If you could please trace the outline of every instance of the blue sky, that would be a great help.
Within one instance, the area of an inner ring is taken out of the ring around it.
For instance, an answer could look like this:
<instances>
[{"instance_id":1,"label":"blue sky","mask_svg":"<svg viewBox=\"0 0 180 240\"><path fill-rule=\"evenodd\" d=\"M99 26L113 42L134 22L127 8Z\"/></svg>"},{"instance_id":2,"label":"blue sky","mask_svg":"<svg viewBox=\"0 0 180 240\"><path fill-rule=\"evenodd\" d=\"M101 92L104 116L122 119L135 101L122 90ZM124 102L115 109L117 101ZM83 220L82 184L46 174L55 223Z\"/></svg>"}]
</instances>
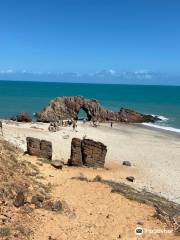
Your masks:
<instances>
[{"instance_id":1,"label":"blue sky","mask_svg":"<svg viewBox=\"0 0 180 240\"><path fill-rule=\"evenodd\" d=\"M143 70L171 74L180 75L180 0L25 0L0 0L0 69L1 73L7 71L15 71L20 72L26 71L35 73L62 72L94 73L106 69L114 69L120 71L139 71Z\"/></svg>"}]
</instances>

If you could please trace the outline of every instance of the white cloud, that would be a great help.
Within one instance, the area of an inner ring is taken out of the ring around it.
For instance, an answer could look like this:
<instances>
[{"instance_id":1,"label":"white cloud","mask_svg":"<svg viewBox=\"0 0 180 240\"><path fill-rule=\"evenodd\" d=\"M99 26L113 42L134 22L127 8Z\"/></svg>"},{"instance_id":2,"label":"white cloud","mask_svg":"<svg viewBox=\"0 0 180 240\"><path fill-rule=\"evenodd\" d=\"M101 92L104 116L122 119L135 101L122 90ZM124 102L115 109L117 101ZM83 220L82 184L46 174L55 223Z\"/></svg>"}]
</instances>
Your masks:
<instances>
[{"instance_id":1,"label":"white cloud","mask_svg":"<svg viewBox=\"0 0 180 240\"><path fill-rule=\"evenodd\" d=\"M158 76L161 76L163 74L156 73L147 70L127 71L117 71L112 69L99 71L92 73L94 72L86 73L88 74L84 74L77 72L53 72L47 71L49 72L33 71L29 71L25 69L24 70L16 71L12 70L14 69L8 69L6 70L0 70L0 74L2 75L5 74L9 75L7 74L28 74L36 76L37 75L41 76L46 75L52 76L57 75L60 79L63 77L68 77L68 78L72 77L72 79L75 78L75 77L80 79L83 76L87 76L93 79L95 78L99 78L107 80L108 79L115 80L119 79L128 80L146 80L154 79L157 75L158 74Z\"/></svg>"},{"instance_id":2,"label":"white cloud","mask_svg":"<svg viewBox=\"0 0 180 240\"><path fill-rule=\"evenodd\" d=\"M0 74L11 74L15 72L11 69L6 69L8 70L0 70Z\"/></svg>"},{"instance_id":3,"label":"white cloud","mask_svg":"<svg viewBox=\"0 0 180 240\"><path fill-rule=\"evenodd\" d=\"M109 72L110 74L115 75L116 73L116 71L112 69L110 69Z\"/></svg>"},{"instance_id":4,"label":"white cloud","mask_svg":"<svg viewBox=\"0 0 180 240\"><path fill-rule=\"evenodd\" d=\"M134 73L138 75L141 74L147 74L149 72L146 70L138 70L134 72Z\"/></svg>"}]
</instances>

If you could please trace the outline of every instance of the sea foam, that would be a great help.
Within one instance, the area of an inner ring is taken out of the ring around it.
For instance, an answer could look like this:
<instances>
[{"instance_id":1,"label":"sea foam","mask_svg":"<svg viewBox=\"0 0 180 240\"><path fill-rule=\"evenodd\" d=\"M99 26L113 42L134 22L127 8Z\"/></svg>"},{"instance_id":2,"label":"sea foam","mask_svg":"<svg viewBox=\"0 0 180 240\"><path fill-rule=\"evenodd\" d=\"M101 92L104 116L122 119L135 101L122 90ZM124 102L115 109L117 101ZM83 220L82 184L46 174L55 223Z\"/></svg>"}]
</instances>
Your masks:
<instances>
[{"instance_id":1,"label":"sea foam","mask_svg":"<svg viewBox=\"0 0 180 240\"><path fill-rule=\"evenodd\" d=\"M180 129L175 128L173 127L163 126L151 123L142 123L143 125L148 126L155 128L161 129L164 130L173 132L180 133Z\"/></svg>"},{"instance_id":2,"label":"sea foam","mask_svg":"<svg viewBox=\"0 0 180 240\"><path fill-rule=\"evenodd\" d=\"M168 126L164 126L159 124L162 122L167 122L169 119L166 117L158 115L159 119L160 117L161 121L159 121L156 123L142 123L143 125L151 127L160 129L173 132L180 133L180 129ZM157 115L151 115L153 116L157 116Z\"/></svg>"},{"instance_id":3,"label":"sea foam","mask_svg":"<svg viewBox=\"0 0 180 240\"><path fill-rule=\"evenodd\" d=\"M168 121L169 119L163 116L157 116L163 121Z\"/></svg>"}]
</instances>

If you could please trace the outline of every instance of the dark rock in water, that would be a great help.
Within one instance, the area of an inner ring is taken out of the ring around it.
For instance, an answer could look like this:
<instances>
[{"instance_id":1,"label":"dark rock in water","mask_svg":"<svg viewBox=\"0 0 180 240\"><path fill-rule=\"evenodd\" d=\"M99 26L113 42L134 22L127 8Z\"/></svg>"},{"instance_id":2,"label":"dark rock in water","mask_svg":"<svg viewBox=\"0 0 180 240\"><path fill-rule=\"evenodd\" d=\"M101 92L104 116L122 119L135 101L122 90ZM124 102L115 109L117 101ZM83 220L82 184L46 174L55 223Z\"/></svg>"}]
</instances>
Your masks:
<instances>
[{"instance_id":1,"label":"dark rock in water","mask_svg":"<svg viewBox=\"0 0 180 240\"><path fill-rule=\"evenodd\" d=\"M136 179L132 176L130 176L126 177L127 180L131 182L134 182L135 180Z\"/></svg>"},{"instance_id":2,"label":"dark rock in water","mask_svg":"<svg viewBox=\"0 0 180 240\"><path fill-rule=\"evenodd\" d=\"M23 112L19 113L16 117L11 117L11 120L21 122L32 122L32 119L27 112Z\"/></svg>"},{"instance_id":3,"label":"dark rock in water","mask_svg":"<svg viewBox=\"0 0 180 240\"><path fill-rule=\"evenodd\" d=\"M122 108L121 108L119 112L113 112L107 109L106 109L99 104L97 100L93 99L86 99L83 97L79 96L75 96L69 97L70 96L66 97L59 97L54 100L51 101L48 106L41 111L37 113L36 112L37 121L42 122L56 122L60 120L67 119L78 119L78 114L81 109L85 111L87 115L87 118L90 122L90 120L102 122L112 121L119 122L130 122L134 123L149 122L154 122L160 119L151 115L147 115L143 114L130 110Z\"/></svg>"},{"instance_id":4,"label":"dark rock in water","mask_svg":"<svg viewBox=\"0 0 180 240\"><path fill-rule=\"evenodd\" d=\"M11 118L10 116L10 120L15 121L17 121L17 117L16 116L12 116Z\"/></svg>"},{"instance_id":5,"label":"dark rock in water","mask_svg":"<svg viewBox=\"0 0 180 240\"><path fill-rule=\"evenodd\" d=\"M25 197L23 192L21 191L19 192L18 192L15 199L14 204L15 207L19 207L24 206L25 202Z\"/></svg>"},{"instance_id":6,"label":"dark rock in water","mask_svg":"<svg viewBox=\"0 0 180 240\"><path fill-rule=\"evenodd\" d=\"M37 156L43 158L45 158L51 160L52 158L52 143L48 141L44 140L37 139L37 138L28 137L26 138L27 144L27 153L30 155Z\"/></svg>"},{"instance_id":7,"label":"dark rock in water","mask_svg":"<svg viewBox=\"0 0 180 240\"><path fill-rule=\"evenodd\" d=\"M131 166L131 162L127 161L123 161L123 165L127 166Z\"/></svg>"},{"instance_id":8,"label":"dark rock in water","mask_svg":"<svg viewBox=\"0 0 180 240\"><path fill-rule=\"evenodd\" d=\"M158 121L162 120L160 119L156 116L142 114L129 109L121 108L119 113L119 117L121 120L121 122L132 123L138 123L149 122L153 122L153 123L157 121Z\"/></svg>"},{"instance_id":9,"label":"dark rock in water","mask_svg":"<svg viewBox=\"0 0 180 240\"><path fill-rule=\"evenodd\" d=\"M73 138L71 144L71 155L69 160L68 161L68 165L73 166L80 166L95 167L95 168L102 167L100 168L104 167L106 154L107 152L107 148L103 143L94 141L95 140L88 139L84 139L82 140L77 138Z\"/></svg>"},{"instance_id":10,"label":"dark rock in water","mask_svg":"<svg viewBox=\"0 0 180 240\"><path fill-rule=\"evenodd\" d=\"M63 162L59 160L53 160L51 163L52 166L58 169L62 169L63 167Z\"/></svg>"}]
</instances>

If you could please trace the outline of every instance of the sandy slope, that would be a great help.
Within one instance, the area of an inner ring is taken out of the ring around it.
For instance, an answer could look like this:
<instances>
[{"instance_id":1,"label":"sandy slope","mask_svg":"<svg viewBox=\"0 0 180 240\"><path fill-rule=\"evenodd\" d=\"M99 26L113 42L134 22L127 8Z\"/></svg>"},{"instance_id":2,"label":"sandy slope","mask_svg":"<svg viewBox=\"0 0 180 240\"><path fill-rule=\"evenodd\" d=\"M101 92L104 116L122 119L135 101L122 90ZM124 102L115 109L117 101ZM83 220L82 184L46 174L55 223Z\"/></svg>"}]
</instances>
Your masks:
<instances>
[{"instance_id":1,"label":"sandy slope","mask_svg":"<svg viewBox=\"0 0 180 240\"><path fill-rule=\"evenodd\" d=\"M39 167L39 171L44 178L45 179L40 180L44 183L51 183L53 187L52 190L52 197L63 202L64 209L62 213L55 213L41 209L35 209L34 211L35 219L38 223L34 229L35 234L31 239L46 240L95 240L113 240L117 239L132 240L137 239L134 231L137 226L141 226L146 232L143 236L138 239L143 239L160 240L158 239L175 240L179 238L170 233L157 234L148 232L152 230L155 231L172 230L171 227L167 227L166 224L161 222L153 216L155 212L152 207L129 200L117 193L111 193L111 188L100 183L94 182L89 182L72 179L72 177L77 177L82 174L89 179L93 179L97 174L103 177L110 178L110 180L113 175L115 179L122 170L117 164L112 163L107 165L108 169L99 170L84 168L64 167L62 171L54 169L54 168L45 162L41 167L36 158L25 155L23 158L35 164Z\"/></svg>"},{"instance_id":2,"label":"sandy slope","mask_svg":"<svg viewBox=\"0 0 180 240\"><path fill-rule=\"evenodd\" d=\"M62 128L59 132L53 133L47 131L48 124L36 123L35 124L13 123L8 124L4 122L4 132L5 138L25 150L26 148L26 144L25 137L30 136L49 140L53 142L53 159L59 159L63 158L66 162L70 155L70 145L72 137L82 137L86 135L87 138L91 138L102 142L107 145L108 148L107 161L116 161L120 163L124 160L131 161L133 165L132 169L136 180L133 184L137 187L145 188L163 195L175 201L180 202L180 135L172 134L133 125L129 125L123 124L114 126L112 130L108 125L104 124L97 128L95 128L87 124L78 123L77 132L73 132L71 127ZM120 174L119 179L126 181L124 177Z\"/></svg>"}]
</instances>

